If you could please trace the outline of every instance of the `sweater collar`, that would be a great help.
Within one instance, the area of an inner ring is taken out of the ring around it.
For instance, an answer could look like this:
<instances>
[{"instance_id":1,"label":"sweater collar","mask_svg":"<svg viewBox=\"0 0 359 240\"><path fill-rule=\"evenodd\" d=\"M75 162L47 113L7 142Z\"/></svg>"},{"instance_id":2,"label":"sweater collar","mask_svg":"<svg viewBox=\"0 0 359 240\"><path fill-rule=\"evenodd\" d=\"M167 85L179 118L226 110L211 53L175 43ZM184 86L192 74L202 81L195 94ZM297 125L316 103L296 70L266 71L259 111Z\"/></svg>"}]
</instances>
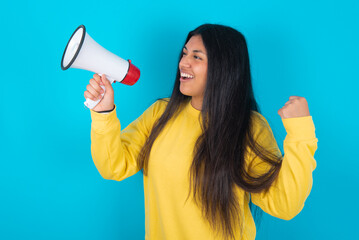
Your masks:
<instances>
[{"instance_id":1,"label":"sweater collar","mask_svg":"<svg viewBox=\"0 0 359 240\"><path fill-rule=\"evenodd\" d=\"M185 109L189 114L197 118L198 118L199 114L200 116L201 111L194 108L191 103L191 98L186 104Z\"/></svg>"}]
</instances>

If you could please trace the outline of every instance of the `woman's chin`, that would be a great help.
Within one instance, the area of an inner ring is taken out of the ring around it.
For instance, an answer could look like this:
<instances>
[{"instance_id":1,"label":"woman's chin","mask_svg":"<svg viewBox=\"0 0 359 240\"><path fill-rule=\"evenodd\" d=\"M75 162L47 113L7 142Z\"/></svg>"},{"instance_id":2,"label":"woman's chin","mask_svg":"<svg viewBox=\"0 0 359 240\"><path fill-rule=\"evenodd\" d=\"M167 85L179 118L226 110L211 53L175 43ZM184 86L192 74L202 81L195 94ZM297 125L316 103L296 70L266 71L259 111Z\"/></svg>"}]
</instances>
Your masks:
<instances>
[{"instance_id":1,"label":"woman's chin","mask_svg":"<svg viewBox=\"0 0 359 240\"><path fill-rule=\"evenodd\" d=\"M181 86L180 87L180 92L184 95L188 96L192 96L190 91L187 91L189 90Z\"/></svg>"}]
</instances>

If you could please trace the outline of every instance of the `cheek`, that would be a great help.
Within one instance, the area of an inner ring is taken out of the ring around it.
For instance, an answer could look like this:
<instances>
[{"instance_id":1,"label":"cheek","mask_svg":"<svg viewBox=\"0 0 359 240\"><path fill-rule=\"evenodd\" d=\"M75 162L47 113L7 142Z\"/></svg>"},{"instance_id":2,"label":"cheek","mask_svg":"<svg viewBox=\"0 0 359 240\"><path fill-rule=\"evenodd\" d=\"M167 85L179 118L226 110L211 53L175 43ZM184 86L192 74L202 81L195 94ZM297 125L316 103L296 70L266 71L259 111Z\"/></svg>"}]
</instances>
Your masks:
<instances>
[{"instance_id":1,"label":"cheek","mask_svg":"<svg viewBox=\"0 0 359 240\"><path fill-rule=\"evenodd\" d=\"M201 79L201 84L204 88L206 86L207 78L207 68L203 68L202 70Z\"/></svg>"},{"instance_id":2,"label":"cheek","mask_svg":"<svg viewBox=\"0 0 359 240\"><path fill-rule=\"evenodd\" d=\"M202 74L198 80L196 84L196 91L197 93L202 95L204 93L206 86L207 79L206 74Z\"/></svg>"},{"instance_id":3,"label":"cheek","mask_svg":"<svg viewBox=\"0 0 359 240\"><path fill-rule=\"evenodd\" d=\"M201 83L201 91L204 92L206 87L206 82L207 82L205 77L204 77L202 82Z\"/></svg>"}]
</instances>

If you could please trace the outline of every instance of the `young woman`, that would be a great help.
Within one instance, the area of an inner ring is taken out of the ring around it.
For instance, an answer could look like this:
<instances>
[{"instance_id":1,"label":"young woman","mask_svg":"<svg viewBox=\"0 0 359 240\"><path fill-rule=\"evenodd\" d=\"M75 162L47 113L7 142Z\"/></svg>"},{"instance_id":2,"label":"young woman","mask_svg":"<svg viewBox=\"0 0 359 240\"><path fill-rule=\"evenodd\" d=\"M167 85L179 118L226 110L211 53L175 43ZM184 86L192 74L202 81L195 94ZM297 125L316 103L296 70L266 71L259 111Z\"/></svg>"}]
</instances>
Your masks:
<instances>
[{"instance_id":1,"label":"young woman","mask_svg":"<svg viewBox=\"0 0 359 240\"><path fill-rule=\"evenodd\" d=\"M117 117L112 86L106 78L95 74L84 94L85 98L98 99L102 91L100 85L104 85L106 90L103 100L91 111L92 122L91 135L91 150L94 162L103 178L120 181L142 170L144 179L146 228L146 239L184 239L188 240L211 239L255 239L256 230L249 204L253 203L272 216L287 220L291 219L301 211L312 187L312 173L316 166L314 155L317 148L315 129L305 98L294 96L278 111L287 133L284 143L284 158L281 153L267 121L259 112L252 88L248 52L245 39L242 34L232 28L220 25L204 24L189 33L181 53L173 91L170 98L158 100L137 119L121 131L120 121Z\"/></svg>"}]
</instances>

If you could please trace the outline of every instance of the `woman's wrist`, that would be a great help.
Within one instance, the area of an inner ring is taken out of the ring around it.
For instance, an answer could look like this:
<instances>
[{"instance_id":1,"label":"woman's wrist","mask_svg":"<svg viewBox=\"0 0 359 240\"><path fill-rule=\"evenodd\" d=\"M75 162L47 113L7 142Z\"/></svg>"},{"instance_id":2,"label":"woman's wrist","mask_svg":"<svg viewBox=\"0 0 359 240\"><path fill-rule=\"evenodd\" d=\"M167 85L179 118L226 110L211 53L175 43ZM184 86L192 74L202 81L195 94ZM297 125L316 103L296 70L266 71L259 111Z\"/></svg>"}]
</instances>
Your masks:
<instances>
[{"instance_id":1,"label":"woman's wrist","mask_svg":"<svg viewBox=\"0 0 359 240\"><path fill-rule=\"evenodd\" d=\"M115 104L114 104L112 109L110 110L99 111L95 111L95 112L100 113L107 113L112 112L115 108Z\"/></svg>"}]
</instances>

